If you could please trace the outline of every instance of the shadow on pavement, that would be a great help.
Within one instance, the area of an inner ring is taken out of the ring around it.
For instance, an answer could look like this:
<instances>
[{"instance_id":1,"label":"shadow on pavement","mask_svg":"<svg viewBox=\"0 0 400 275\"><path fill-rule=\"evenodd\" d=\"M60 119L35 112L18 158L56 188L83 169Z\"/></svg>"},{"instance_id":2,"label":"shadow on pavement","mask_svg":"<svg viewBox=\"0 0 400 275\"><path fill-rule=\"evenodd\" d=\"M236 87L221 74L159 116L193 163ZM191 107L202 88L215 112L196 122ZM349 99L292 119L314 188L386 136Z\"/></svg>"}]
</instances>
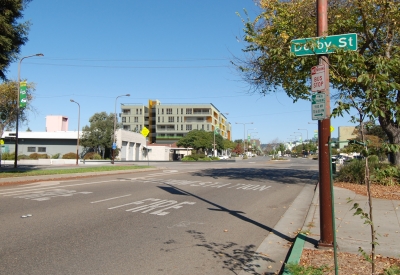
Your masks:
<instances>
[{"instance_id":1,"label":"shadow on pavement","mask_svg":"<svg viewBox=\"0 0 400 275\"><path fill-rule=\"evenodd\" d=\"M216 209L212 208L209 208L209 210L214 211L223 211L229 213L229 214L246 222L250 223L270 232L271 232L277 236L289 242L293 242L295 240L294 239L282 233L277 231L270 227L253 220L247 217L242 215L243 212L229 209L212 202L208 200L186 191L174 186L172 186L166 183L166 185L170 186L171 188L175 189L181 193L191 196L209 204L215 207L216 207Z\"/></svg>"},{"instance_id":2,"label":"shadow on pavement","mask_svg":"<svg viewBox=\"0 0 400 275\"><path fill-rule=\"evenodd\" d=\"M202 176L216 178L214 179L223 178L233 180L238 179L242 180L255 181L260 181L271 180L283 183L290 184L296 183L315 184L315 182L311 182L310 180L318 177L318 172L313 170L298 170L291 168L286 169L260 168L225 168L221 169L208 169L192 173L192 176Z\"/></svg>"},{"instance_id":3,"label":"shadow on pavement","mask_svg":"<svg viewBox=\"0 0 400 275\"><path fill-rule=\"evenodd\" d=\"M222 243L210 242L207 241L204 233L193 230L185 231L192 235L194 239L200 242L196 246L205 248L209 252L210 252L213 258L223 262L223 266L222 268L230 270L234 274L239 274L243 270L250 272L253 274L258 274L255 269L255 265L250 263L255 260L258 260L270 262L274 262L273 260L264 255L260 253L256 252L257 247L254 245L249 245L241 247L238 247L238 244L231 242Z\"/></svg>"}]
</instances>

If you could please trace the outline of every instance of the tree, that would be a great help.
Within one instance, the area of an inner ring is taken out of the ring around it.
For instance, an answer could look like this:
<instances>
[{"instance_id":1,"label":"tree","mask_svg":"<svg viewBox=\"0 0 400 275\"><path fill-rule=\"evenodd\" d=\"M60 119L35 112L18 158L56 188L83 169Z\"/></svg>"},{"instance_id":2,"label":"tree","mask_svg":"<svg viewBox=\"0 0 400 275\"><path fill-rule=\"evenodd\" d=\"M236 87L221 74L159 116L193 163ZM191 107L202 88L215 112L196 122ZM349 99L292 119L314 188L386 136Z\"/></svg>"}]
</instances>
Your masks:
<instances>
[{"instance_id":1,"label":"tree","mask_svg":"<svg viewBox=\"0 0 400 275\"><path fill-rule=\"evenodd\" d=\"M211 132L207 132L204 130L193 130L189 132L182 138L177 142L177 146L180 147L188 148L190 147L197 151L202 151L211 150L213 147L213 133ZM217 134L216 136L216 143L217 145L218 144L217 139ZM216 149L218 146L216 145Z\"/></svg>"},{"instance_id":2,"label":"tree","mask_svg":"<svg viewBox=\"0 0 400 275\"><path fill-rule=\"evenodd\" d=\"M90 149L99 154L104 158L109 156L111 150L113 139L114 117L115 119L114 113L108 114L105 112L101 112L99 113L95 113L89 120L90 126L84 126L82 130L82 136L80 140L80 144L86 149ZM121 127L117 124L117 128Z\"/></svg>"},{"instance_id":3,"label":"tree","mask_svg":"<svg viewBox=\"0 0 400 275\"><path fill-rule=\"evenodd\" d=\"M353 107L361 111L372 119L378 119L380 125L387 136L390 144L400 146L400 93L400 53L399 49L400 37L400 19L399 2L383 0L355 1L330 0L328 11L329 35L352 33L357 33L358 41L358 51L349 51L337 49L337 53L329 55L329 65L330 83L334 89L331 95L335 102L335 107L332 112L333 116L343 115L344 111L350 113ZM243 77L251 86L254 92L266 94L284 89L287 95L295 101L302 99L309 100L310 92L310 68L316 65L316 56L295 57L290 51L290 41L299 38L314 37L316 30L316 13L315 0L293 0L289 1L271 0L260 0L260 6L263 11L253 22L248 19L244 21L244 40L248 43L244 50L248 55L246 60L237 60L233 62L241 72ZM391 163L400 165L400 151L391 150Z\"/></svg>"},{"instance_id":4,"label":"tree","mask_svg":"<svg viewBox=\"0 0 400 275\"><path fill-rule=\"evenodd\" d=\"M20 52L20 48L28 41L27 37L30 25L30 21L22 22L17 21L23 17L23 11L31 0L2 0L0 6L0 20L1 24L0 33L0 78L6 81L6 72L9 65L13 62L17 60Z\"/></svg>"},{"instance_id":5,"label":"tree","mask_svg":"<svg viewBox=\"0 0 400 275\"><path fill-rule=\"evenodd\" d=\"M214 132L208 132L204 130L193 130L189 132L182 138L177 142L177 147L192 148L198 152L200 151L204 152L209 151L213 149L214 137ZM215 147L218 151L229 149L234 149L235 143L228 140L224 140L222 136L218 134L215 134L215 143L216 143Z\"/></svg>"},{"instance_id":6,"label":"tree","mask_svg":"<svg viewBox=\"0 0 400 275\"><path fill-rule=\"evenodd\" d=\"M5 129L11 129L15 127L17 112L17 108L16 104L17 102L17 98L18 86L17 81L5 81L0 84L0 136L2 136ZM30 103L33 97L32 94L35 89L35 83L27 83L27 88L26 92L27 98L27 107L23 108L19 108L19 121L23 122L27 120L26 110L32 110Z\"/></svg>"}]
</instances>

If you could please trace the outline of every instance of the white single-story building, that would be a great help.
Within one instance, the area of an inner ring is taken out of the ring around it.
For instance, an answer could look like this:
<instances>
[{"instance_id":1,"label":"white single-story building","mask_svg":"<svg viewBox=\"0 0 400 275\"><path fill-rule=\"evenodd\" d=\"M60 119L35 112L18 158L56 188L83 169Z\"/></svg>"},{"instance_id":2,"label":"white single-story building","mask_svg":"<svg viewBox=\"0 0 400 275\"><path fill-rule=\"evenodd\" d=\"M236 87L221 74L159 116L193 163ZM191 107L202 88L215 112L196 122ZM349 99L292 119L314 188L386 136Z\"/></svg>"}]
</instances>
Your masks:
<instances>
[{"instance_id":1,"label":"white single-story building","mask_svg":"<svg viewBox=\"0 0 400 275\"><path fill-rule=\"evenodd\" d=\"M120 151L115 160L126 161L169 161L178 160L186 155L191 154L191 148L185 148L171 147L171 145L160 145L156 144L146 145L146 139L142 134L120 129L116 130L116 144ZM77 145L78 131L35 132L19 132L18 134L18 155L29 155L33 153L46 154L51 157L59 153L60 159L64 154L71 153L76 153L77 149ZM1 149L3 153L11 153L15 152L15 132L4 132L2 136L4 143ZM78 146L80 158L84 156L85 152L83 146ZM78 135L82 138L82 131Z\"/></svg>"}]
</instances>

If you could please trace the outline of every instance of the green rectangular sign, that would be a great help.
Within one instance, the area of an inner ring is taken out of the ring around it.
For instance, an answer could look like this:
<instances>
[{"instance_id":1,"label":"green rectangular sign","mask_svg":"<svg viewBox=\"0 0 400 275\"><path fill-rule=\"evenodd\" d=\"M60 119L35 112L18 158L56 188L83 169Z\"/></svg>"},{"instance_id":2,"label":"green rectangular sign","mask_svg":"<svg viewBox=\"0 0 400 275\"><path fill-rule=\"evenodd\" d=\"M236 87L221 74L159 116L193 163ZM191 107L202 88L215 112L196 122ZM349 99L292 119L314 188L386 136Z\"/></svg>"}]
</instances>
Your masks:
<instances>
[{"instance_id":1,"label":"green rectangular sign","mask_svg":"<svg viewBox=\"0 0 400 275\"><path fill-rule=\"evenodd\" d=\"M26 107L27 101L26 91L27 87L27 83L25 82L20 82L20 86L19 103L19 107L22 108Z\"/></svg>"},{"instance_id":2,"label":"green rectangular sign","mask_svg":"<svg viewBox=\"0 0 400 275\"><path fill-rule=\"evenodd\" d=\"M314 93L316 94L312 94L311 98L312 108L312 120L322 120L326 118L326 106L325 101L326 103L326 94L324 93Z\"/></svg>"},{"instance_id":3,"label":"green rectangular sign","mask_svg":"<svg viewBox=\"0 0 400 275\"><path fill-rule=\"evenodd\" d=\"M319 37L308 38L296 39L291 41L291 52L298 56L335 53L337 49L356 51L357 49L357 33L349 33L351 34L331 35L333 36Z\"/></svg>"}]
</instances>

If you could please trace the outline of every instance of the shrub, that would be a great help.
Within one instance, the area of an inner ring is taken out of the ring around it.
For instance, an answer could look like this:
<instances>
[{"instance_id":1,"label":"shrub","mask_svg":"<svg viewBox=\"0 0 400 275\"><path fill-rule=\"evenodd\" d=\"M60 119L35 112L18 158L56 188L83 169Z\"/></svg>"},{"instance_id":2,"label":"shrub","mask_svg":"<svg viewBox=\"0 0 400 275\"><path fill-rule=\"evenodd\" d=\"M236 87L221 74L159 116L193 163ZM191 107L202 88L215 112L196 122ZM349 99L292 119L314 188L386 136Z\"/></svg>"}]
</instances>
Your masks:
<instances>
[{"instance_id":1,"label":"shrub","mask_svg":"<svg viewBox=\"0 0 400 275\"><path fill-rule=\"evenodd\" d=\"M70 152L71 153L64 154L62 157L62 159L75 159L77 158L77 154L76 153Z\"/></svg>"},{"instance_id":2,"label":"shrub","mask_svg":"<svg viewBox=\"0 0 400 275\"><path fill-rule=\"evenodd\" d=\"M368 158L368 162L372 164L376 164L379 163L379 157L375 155L370 155Z\"/></svg>"},{"instance_id":3,"label":"shrub","mask_svg":"<svg viewBox=\"0 0 400 275\"><path fill-rule=\"evenodd\" d=\"M1 155L2 160L14 160L15 158L15 154L14 152L12 153L2 153L2 157Z\"/></svg>"},{"instance_id":4,"label":"shrub","mask_svg":"<svg viewBox=\"0 0 400 275\"><path fill-rule=\"evenodd\" d=\"M53 155L50 157L53 159L59 159L60 155L60 153L57 153Z\"/></svg>"},{"instance_id":5,"label":"shrub","mask_svg":"<svg viewBox=\"0 0 400 275\"><path fill-rule=\"evenodd\" d=\"M46 154L33 153L29 155L30 160L31 159L36 159L34 160L41 159L47 159L50 157Z\"/></svg>"},{"instance_id":6,"label":"shrub","mask_svg":"<svg viewBox=\"0 0 400 275\"><path fill-rule=\"evenodd\" d=\"M22 154L23 155L18 155L18 160L25 159L30 159L30 157L26 155Z\"/></svg>"},{"instance_id":7,"label":"shrub","mask_svg":"<svg viewBox=\"0 0 400 275\"><path fill-rule=\"evenodd\" d=\"M376 156L369 156L370 181L376 184L387 185L394 185L399 183L400 179L400 171L398 167L385 163L379 163ZM341 168L336 177L335 181L341 181L353 183L364 184L365 172L365 160L360 160L354 159L346 163L343 168Z\"/></svg>"},{"instance_id":8,"label":"shrub","mask_svg":"<svg viewBox=\"0 0 400 275\"><path fill-rule=\"evenodd\" d=\"M182 159L181 161L197 161L191 156L186 156L183 158Z\"/></svg>"},{"instance_id":9,"label":"shrub","mask_svg":"<svg viewBox=\"0 0 400 275\"><path fill-rule=\"evenodd\" d=\"M88 152L90 153L85 154L84 159L87 160L99 160L103 159L101 157L98 153L92 152Z\"/></svg>"},{"instance_id":10,"label":"shrub","mask_svg":"<svg viewBox=\"0 0 400 275\"><path fill-rule=\"evenodd\" d=\"M374 168L373 172L371 176L371 180L376 183L381 185L390 186L398 184L400 179L400 171L398 167L388 164L381 164Z\"/></svg>"}]
</instances>

